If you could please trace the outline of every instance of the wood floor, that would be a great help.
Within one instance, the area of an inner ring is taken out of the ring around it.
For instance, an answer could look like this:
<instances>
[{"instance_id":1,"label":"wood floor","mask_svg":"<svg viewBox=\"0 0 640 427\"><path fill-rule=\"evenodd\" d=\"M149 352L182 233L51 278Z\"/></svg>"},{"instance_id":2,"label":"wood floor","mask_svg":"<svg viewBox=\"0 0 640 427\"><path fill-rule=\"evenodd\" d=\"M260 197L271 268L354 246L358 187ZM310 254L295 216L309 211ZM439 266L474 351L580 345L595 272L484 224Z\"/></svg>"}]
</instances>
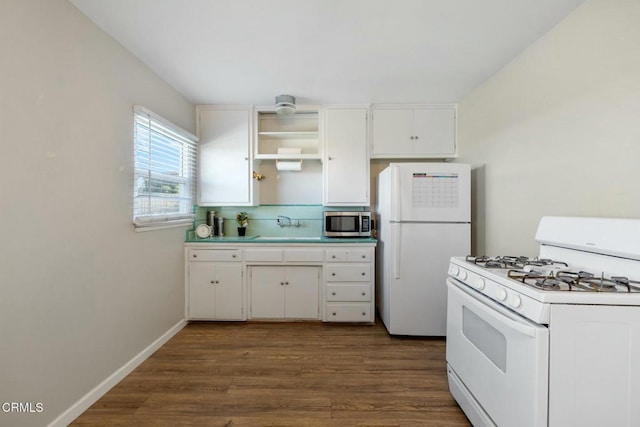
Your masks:
<instances>
[{"instance_id":1,"label":"wood floor","mask_svg":"<svg viewBox=\"0 0 640 427\"><path fill-rule=\"evenodd\" d=\"M78 426L464 426L470 424L448 391L445 363L445 343L443 339L402 338L390 337L379 320L375 326L363 326L310 323L191 323L91 407L71 425Z\"/></svg>"}]
</instances>

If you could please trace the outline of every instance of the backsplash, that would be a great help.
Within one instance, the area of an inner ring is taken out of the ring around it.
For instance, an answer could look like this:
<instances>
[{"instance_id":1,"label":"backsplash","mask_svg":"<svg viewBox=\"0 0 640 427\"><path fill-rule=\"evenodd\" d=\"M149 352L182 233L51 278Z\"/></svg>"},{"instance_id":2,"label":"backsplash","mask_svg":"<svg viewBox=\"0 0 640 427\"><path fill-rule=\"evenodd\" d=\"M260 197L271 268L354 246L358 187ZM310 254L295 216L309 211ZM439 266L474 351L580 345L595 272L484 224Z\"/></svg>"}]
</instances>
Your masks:
<instances>
[{"instance_id":1,"label":"backsplash","mask_svg":"<svg viewBox=\"0 0 640 427\"><path fill-rule=\"evenodd\" d=\"M195 215L194 228L201 224L206 223L207 212L211 210L216 211L216 217L224 217L224 236L237 236L237 224L235 220L236 214L242 211L247 212L249 216L246 236L257 235L274 237L281 236L301 237L321 236L323 232L323 214L325 210L338 210L361 211L368 210L364 207L355 207L335 208L318 205L261 205L253 207L208 207L194 206ZM279 215L290 217L292 226L280 227L276 220ZM293 225L299 222L299 228Z\"/></svg>"}]
</instances>

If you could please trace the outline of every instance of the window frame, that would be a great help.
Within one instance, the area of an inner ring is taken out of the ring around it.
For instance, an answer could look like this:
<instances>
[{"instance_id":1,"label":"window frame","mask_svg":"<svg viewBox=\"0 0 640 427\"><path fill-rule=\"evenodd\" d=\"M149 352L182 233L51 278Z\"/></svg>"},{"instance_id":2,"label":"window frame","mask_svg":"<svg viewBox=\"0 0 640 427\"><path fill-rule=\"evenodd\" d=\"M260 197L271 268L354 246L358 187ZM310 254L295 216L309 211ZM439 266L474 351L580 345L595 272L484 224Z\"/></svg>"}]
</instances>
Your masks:
<instances>
[{"instance_id":1,"label":"window frame","mask_svg":"<svg viewBox=\"0 0 640 427\"><path fill-rule=\"evenodd\" d=\"M198 138L192 134L159 115L140 105L133 105L133 168L132 209L133 223L136 231L145 231L193 225L195 217L193 210L196 200L197 188ZM177 162L173 171L170 167L170 173L163 173L157 170L157 161L160 156L151 157L156 139L155 150L162 149L178 150L177 154L167 154L163 160L170 164ZM152 191L154 184L165 188L175 186L178 192ZM147 192L140 192L140 179L146 180ZM166 211L169 204L177 204L178 210L174 212ZM140 153L148 150L148 158L140 157ZM144 136L139 136L140 127L148 133ZM159 206L155 207L151 205L162 203L164 199L164 209ZM164 196L167 194L176 194L173 196Z\"/></svg>"}]
</instances>

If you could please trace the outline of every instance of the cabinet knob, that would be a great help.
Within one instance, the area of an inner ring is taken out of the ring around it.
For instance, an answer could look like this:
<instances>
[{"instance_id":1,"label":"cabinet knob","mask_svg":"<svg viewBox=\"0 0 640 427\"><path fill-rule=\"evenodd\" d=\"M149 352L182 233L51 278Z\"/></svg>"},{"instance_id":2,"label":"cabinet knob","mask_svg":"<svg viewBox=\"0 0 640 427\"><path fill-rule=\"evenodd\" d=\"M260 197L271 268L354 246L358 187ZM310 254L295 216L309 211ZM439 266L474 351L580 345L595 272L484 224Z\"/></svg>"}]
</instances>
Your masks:
<instances>
[{"instance_id":1,"label":"cabinet knob","mask_svg":"<svg viewBox=\"0 0 640 427\"><path fill-rule=\"evenodd\" d=\"M280 282L280 285L283 286L284 286L284 282Z\"/></svg>"},{"instance_id":2,"label":"cabinet knob","mask_svg":"<svg viewBox=\"0 0 640 427\"><path fill-rule=\"evenodd\" d=\"M336 255L332 255L332 258L335 259L336 257Z\"/></svg>"},{"instance_id":3,"label":"cabinet knob","mask_svg":"<svg viewBox=\"0 0 640 427\"><path fill-rule=\"evenodd\" d=\"M365 296L366 294L366 292L362 292L362 296Z\"/></svg>"},{"instance_id":4,"label":"cabinet knob","mask_svg":"<svg viewBox=\"0 0 640 427\"><path fill-rule=\"evenodd\" d=\"M332 296L333 294L335 297L336 293L337 292L332 292Z\"/></svg>"},{"instance_id":5,"label":"cabinet knob","mask_svg":"<svg viewBox=\"0 0 640 427\"><path fill-rule=\"evenodd\" d=\"M195 254L193 254L193 258L197 258L197 255Z\"/></svg>"},{"instance_id":6,"label":"cabinet knob","mask_svg":"<svg viewBox=\"0 0 640 427\"><path fill-rule=\"evenodd\" d=\"M362 272L361 275L364 276L367 274L364 272Z\"/></svg>"},{"instance_id":7,"label":"cabinet knob","mask_svg":"<svg viewBox=\"0 0 640 427\"><path fill-rule=\"evenodd\" d=\"M410 140L413 140L414 138L414 136L410 136Z\"/></svg>"},{"instance_id":8,"label":"cabinet knob","mask_svg":"<svg viewBox=\"0 0 640 427\"><path fill-rule=\"evenodd\" d=\"M362 312L362 315L365 316L366 316L366 312Z\"/></svg>"},{"instance_id":9,"label":"cabinet knob","mask_svg":"<svg viewBox=\"0 0 640 427\"><path fill-rule=\"evenodd\" d=\"M213 280L210 281L211 284L215 284L215 281Z\"/></svg>"},{"instance_id":10,"label":"cabinet knob","mask_svg":"<svg viewBox=\"0 0 640 427\"><path fill-rule=\"evenodd\" d=\"M332 276L336 276L336 275L335 271L333 274L332 272Z\"/></svg>"},{"instance_id":11,"label":"cabinet knob","mask_svg":"<svg viewBox=\"0 0 640 427\"><path fill-rule=\"evenodd\" d=\"M333 160L333 158L332 157L328 157L328 160Z\"/></svg>"},{"instance_id":12,"label":"cabinet knob","mask_svg":"<svg viewBox=\"0 0 640 427\"><path fill-rule=\"evenodd\" d=\"M420 138L417 136L415 136L416 141L418 139Z\"/></svg>"},{"instance_id":13,"label":"cabinet knob","mask_svg":"<svg viewBox=\"0 0 640 427\"><path fill-rule=\"evenodd\" d=\"M332 315L335 316L336 316L336 312L333 312Z\"/></svg>"},{"instance_id":14,"label":"cabinet knob","mask_svg":"<svg viewBox=\"0 0 640 427\"><path fill-rule=\"evenodd\" d=\"M236 258L236 254L232 254L232 258Z\"/></svg>"},{"instance_id":15,"label":"cabinet knob","mask_svg":"<svg viewBox=\"0 0 640 427\"><path fill-rule=\"evenodd\" d=\"M285 285L289 285L289 282L287 281L285 281Z\"/></svg>"},{"instance_id":16,"label":"cabinet knob","mask_svg":"<svg viewBox=\"0 0 640 427\"><path fill-rule=\"evenodd\" d=\"M364 260L366 257L366 255L363 254L362 257Z\"/></svg>"}]
</instances>

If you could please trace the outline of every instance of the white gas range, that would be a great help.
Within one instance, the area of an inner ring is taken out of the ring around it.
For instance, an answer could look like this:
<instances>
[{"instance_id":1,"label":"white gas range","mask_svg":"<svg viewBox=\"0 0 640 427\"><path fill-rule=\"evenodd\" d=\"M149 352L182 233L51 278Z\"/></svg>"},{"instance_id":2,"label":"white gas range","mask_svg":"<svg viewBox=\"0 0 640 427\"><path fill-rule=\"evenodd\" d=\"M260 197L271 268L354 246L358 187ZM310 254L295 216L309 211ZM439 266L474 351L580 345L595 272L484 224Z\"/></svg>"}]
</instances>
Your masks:
<instances>
[{"instance_id":1,"label":"white gas range","mask_svg":"<svg viewBox=\"0 0 640 427\"><path fill-rule=\"evenodd\" d=\"M447 356L450 390L474 426L635 426L640 425L640 406L633 401L640 391L640 220L589 218L543 217L535 239L540 245L539 257L532 259L521 257L455 257L451 259L448 279Z\"/></svg>"}]
</instances>

